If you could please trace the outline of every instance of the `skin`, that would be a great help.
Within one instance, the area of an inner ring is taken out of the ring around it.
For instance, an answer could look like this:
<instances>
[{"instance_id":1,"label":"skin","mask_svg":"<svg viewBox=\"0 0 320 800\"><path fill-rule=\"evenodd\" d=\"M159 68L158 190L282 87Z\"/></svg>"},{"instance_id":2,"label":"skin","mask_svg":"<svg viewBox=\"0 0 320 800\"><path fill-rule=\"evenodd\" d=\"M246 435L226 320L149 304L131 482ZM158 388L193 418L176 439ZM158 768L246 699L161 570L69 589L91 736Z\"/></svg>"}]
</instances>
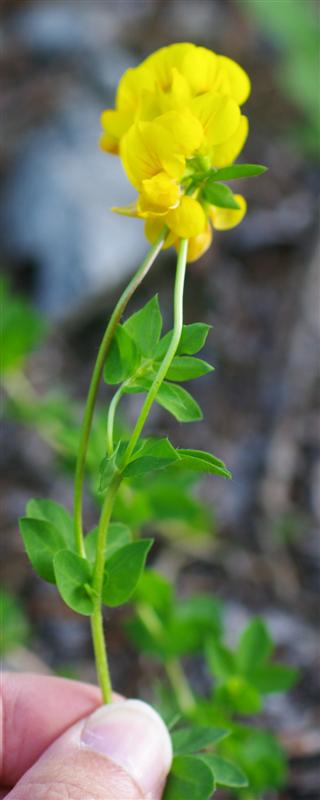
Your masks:
<instances>
[{"instance_id":1,"label":"skin","mask_svg":"<svg viewBox=\"0 0 320 800\"><path fill-rule=\"evenodd\" d=\"M37 760L53 741L78 720L94 711L101 703L100 691L95 687L73 681L52 677L13 673L3 675L1 683L1 710L3 738L0 751L1 756L0 767L0 797L5 797L7 792L13 787L22 776Z\"/></svg>"},{"instance_id":2,"label":"skin","mask_svg":"<svg viewBox=\"0 0 320 800\"><path fill-rule=\"evenodd\" d=\"M1 679L1 730L3 734L0 749L0 799L8 797L23 799L33 796L32 784L26 773L38 760L50 745L70 727L100 706L101 698L100 690L93 686L60 678L25 674L2 674ZM108 765L108 780L110 784L110 797L118 798L120 785L125 786L128 797L137 797L136 788L127 775L121 774L122 771ZM87 769L85 763L80 764L84 774L76 776L83 789L87 771L92 774L93 760L97 762L94 766L95 774L101 773L101 779L106 778L102 774L106 760L89 753ZM48 766L43 765L43 783L55 782L53 758ZM93 797L100 798L99 789L96 794L91 782L90 790ZM74 786L74 797L83 797L83 793ZM51 797L50 791L44 788L43 799ZM18 795L13 789L20 780Z\"/></svg>"}]
</instances>

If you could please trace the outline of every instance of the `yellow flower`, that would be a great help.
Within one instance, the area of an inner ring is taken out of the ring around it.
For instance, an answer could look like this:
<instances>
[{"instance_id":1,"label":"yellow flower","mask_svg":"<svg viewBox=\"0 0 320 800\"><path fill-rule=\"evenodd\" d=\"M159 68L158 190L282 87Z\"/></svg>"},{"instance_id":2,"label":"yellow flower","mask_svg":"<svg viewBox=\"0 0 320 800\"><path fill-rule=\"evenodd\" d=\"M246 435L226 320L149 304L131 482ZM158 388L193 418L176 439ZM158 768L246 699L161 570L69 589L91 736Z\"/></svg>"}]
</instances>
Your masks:
<instances>
[{"instance_id":1,"label":"yellow flower","mask_svg":"<svg viewBox=\"0 0 320 800\"><path fill-rule=\"evenodd\" d=\"M144 218L154 214L164 214L170 209L176 209L183 194L181 183L188 170L190 160L198 155L207 157L210 166L212 149L227 144L235 136L239 126L240 116L239 108L233 99L213 93L209 93L193 100L192 111L169 111L152 121L134 123L122 138L120 150L121 159L128 178L140 194L134 210L130 207L130 213ZM124 208L120 213L127 213Z\"/></svg>"},{"instance_id":2,"label":"yellow flower","mask_svg":"<svg viewBox=\"0 0 320 800\"><path fill-rule=\"evenodd\" d=\"M185 168L186 158L191 157L193 153L197 151L203 138L203 129L201 123L189 112L177 112L171 111L150 122L139 122L132 125L128 132L123 138L121 144L121 159L128 178L135 188L140 192L144 180L152 178L158 174L164 172L172 179L178 180L182 178Z\"/></svg>"},{"instance_id":3,"label":"yellow flower","mask_svg":"<svg viewBox=\"0 0 320 800\"><path fill-rule=\"evenodd\" d=\"M136 68L128 70L119 83L115 110L105 111L102 116L104 131L101 141L102 148L119 154L127 177L138 193L137 200L126 207L114 208L117 213L145 219L146 237L153 242L165 225L169 230L164 247L178 246L180 238L189 239L188 261L195 261L210 247L213 228L226 229L239 223L245 214L246 206L244 199L237 195L239 209L219 208L208 202L208 197L221 199L221 191L207 190L208 175L211 179L215 169L231 165L243 147L248 131L248 119L240 113L240 105L246 100L250 90L249 78L239 65L230 59L189 43L182 43L163 48L150 56Z\"/></svg>"},{"instance_id":4,"label":"yellow flower","mask_svg":"<svg viewBox=\"0 0 320 800\"><path fill-rule=\"evenodd\" d=\"M184 195L180 203L177 208L168 211L165 220L169 228L176 237L181 238L191 238L203 232L206 226L206 217L205 212L202 206L197 200L190 196Z\"/></svg>"},{"instance_id":5,"label":"yellow flower","mask_svg":"<svg viewBox=\"0 0 320 800\"><path fill-rule=\"evenodd\" d=\"M246 213L247 208L247 204L244 197L238 194L234 196L240 208L238 209L232 209L220 208L212 206L210 213L211 220L214 228L218 230L226 230L237 226L242 220Z\"/></svg>"},{"instance_id":6,"label":"yellow flower","mask_svg":"<svg viewBox=\"0 0 320 800\"><path fill-rule=\"evenodd\" d=\"M250 92L250 81L244 70L235 62L227 57L218 55L208 49L189 43L179 43L162 48L151 55L137 67L126 71L120 81L116 98L116 109L103 112L101 120L103 129L101 144L103 149L113 153L119 153L119 144L123 136L136 120L149 121L170 110L182 110L191 109L193 99L208 93L214 93L230 97L239 105L245 102Z\"/></svg>"},{"instance_id":7,"label":"yellow flower","mask_svg":"<svg viewBox=\"0 0 320 800\"><path fill-rule=\"evenodd\" d=\"M168 212L162 219L151 217L145 221L145 234L150 244L154 243L165 225L170 229L164 245L164 250L173 245L178 249L180 238L189 238L187 259L189 263L197 260L207 251L211 244L213 236L213 229L220 230L230 229L240 224L246 212L247 206L245 199L238 193L235 197L240 209L224 209L213 206L208 206L206 214L199 202L188 196L184 196L177 210Z\"/></svg>"}]
</instances>

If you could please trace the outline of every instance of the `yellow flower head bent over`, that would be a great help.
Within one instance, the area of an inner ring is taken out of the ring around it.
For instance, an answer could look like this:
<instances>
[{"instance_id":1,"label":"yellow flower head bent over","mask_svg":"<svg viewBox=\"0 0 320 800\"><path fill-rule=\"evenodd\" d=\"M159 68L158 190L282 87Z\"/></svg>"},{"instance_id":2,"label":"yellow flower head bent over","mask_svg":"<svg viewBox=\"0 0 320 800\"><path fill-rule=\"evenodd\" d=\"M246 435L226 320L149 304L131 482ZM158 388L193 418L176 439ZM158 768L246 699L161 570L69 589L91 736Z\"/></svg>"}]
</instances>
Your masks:
<instances>
[{"instance_id":1,"label":"yellow flower head bent over","mask_svg":"<svg viewBox=\"0 0 320 800\"><path fill-rule=\"evenodd\" d=\"M104 112L102 116L103 133L101 140L101 148L119 155L128 178L139 194L136 202L126 207L114 208L115 212L144 219L146 236L152 243L165 225L168 230L165 246L178 245L181 238L189 239L188 260L193 261L200 257L210 245L212 238L212 228L225 229L238 225L246 212L246 202L240 195L233 195L229 187L221 183L219 179L233 179L230 168L243 146L248 132L247 118L241 113L240 106L248 97L250 90L249 78L241 67L230 59L193 44L176 44L155 52L136 68L127 70L119 84L115 110ZM250 172L244 174L258 174L262 167Z\"/></svg>"}]
</instances>

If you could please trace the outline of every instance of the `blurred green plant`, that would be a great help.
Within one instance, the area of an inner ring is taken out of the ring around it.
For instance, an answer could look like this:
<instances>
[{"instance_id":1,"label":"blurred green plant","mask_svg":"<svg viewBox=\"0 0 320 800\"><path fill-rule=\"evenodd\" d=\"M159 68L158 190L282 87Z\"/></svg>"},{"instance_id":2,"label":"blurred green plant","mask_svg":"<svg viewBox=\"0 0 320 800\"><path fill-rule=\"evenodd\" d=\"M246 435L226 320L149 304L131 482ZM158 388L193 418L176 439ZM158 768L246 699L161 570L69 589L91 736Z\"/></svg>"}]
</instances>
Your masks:
<instances>
[{"instance_id":1,"label":"blurred green plant","mask_svg":"<svg viewBox=\"0 0 320 800\"><path fill-rule=\"evenodd\" d=\"M27 618L21 605L16 597L3 588L0 588L0 616L1 624L0 647L0 653L2 656L12 651L15 647L23 645L28 641L30 634L30 627Z\"/></svg>"},{"instance_id":2,"label":"blurred green plant","mask_svg":"<svg viewBox=\"0 0 320 800\"><path fill-rule=\"evenodd\" d=\"M319 6L317 0L278 0L271 2L267 0L238 0L240 6L259 26L263 35L272 38L272 43L280 50L280 70L277 62L275 69L275 75L283 90L301 112L306 121L296 127L297 141L312 155L320 159L320 113L318 89L319 75Z\"/></svg>"},{"instance_id":3,"label":"blurred green plant","mask_svg":"<svg viewBox=\"0 0 320 800\"><path fill-rule=\"evenodd\" d=\"M126 624L127 634L138 650L160 661L164 666L167 676L167 685L157 686L158 705L163 716L168 720L181 716L197 726L217 726L226 733L216 744L216 755L236 763L249 780L242 779L237 783L230 765L229 783L221 781L211 758L211 763L216 785L224 785L235 790L240 798L260 798L262 792L282 787L286 774L286 759L278 741L270 732L243 722L242 717L251 717L262 712L264 695L289 690L297 680L297 670L274 661L274 644L265 623L259 618L253 618L242 632L235 648L231 649L224 644L223 610L221 604L209 595L197 595L179 601L167 579L148 569L141 577L133 598L135 614ZM206 680L211 684L205 695L201 696L189 684L182 660L196 655L202 658L206 666ZM204 791L199 797L207 797Z\"/></svg>"},{"instance_id":4,"label":"blurred green plant","mask_svg":"<svg viewBox=\"0 0 320 800\"><path fill-rule=\"evenodd\" d=\"M134 593L134 615L126 625L127 635L140 651L163 664L167 677L167 685L154 686L162 715L171 726L175 757L164 800L176 800L188 796L204 800L210 797L215 787L227 787L243 798L261 797L261 791L282 786L286 772L284 755L277 741L270 732L243 723L237 718L261 712L264 694L290 688L296 677L296 671L272 661L273 643L264 624L260 619L252 621L241 636L238 645L233 651L224 645L223 605L211 596L199 594L180 601L167 579L151 570L142 571L151 540L140 538L145 529L159 532L185 549L194 538L198 546L215 528L208 510L194 493L198 476L191 473L187 456L184 465L172 463L165 446L164 455L167 468L148 471L135 470L120 488L108 537L107 549L109 576L104 597L110 607L124 602ZM24 302L17 302L6 287L6 303L11 320L10 305L24 310L16 318L23 330L29 318L36 331L23 349L13 325L6 326L6 347L15 355L6 360L5 383L10 398L9 409L20 420L35 427L57 453L60 469L74 469L80 434L80 407L61 390L54 395L39 396L25 376L28 358L45 333L45 328ZM55 501L34 499L28 503L21 530L27 552L37 572L48 582L57 580L61 594L67 604L85 614L91 613L91 602L88 587L89 574L74 552L74 529L72 515ZM95 416L89 444L86 473L93 498L100 504L108 467L105 451L105 413L102 408ZM2 649L6 651L27 639L28 625L17 601L4 592L1 598L5 623ZM185 676L184 659L197 656L204 660L210 679L210 691L207 697L198 696ZM128 354L128 341L125 336L125 356L122 361L123 334L118 333L110 353L108 381L127 380L123 372ZM196 358L183 354L172 366L171 380L181 380L200 369ZM201 346L209 326L185 326L181 347L187 350ZM91 564L96 548L97 532L94 528L85 538L87 564ZM111 433L116 441L127 438L127 429L117 420ZM134 377L133 388L141 390L150 377ZM160 358L168 333L159 342L155 356ZM158 314L154 298L149 304L149 312ZM176 407L174 397L172 413L180 415L180 406ZM206 363L199 359L201 371L209 371ZM193 451L191 459L196 460L200 455ZM100 464L100 487L96 482ZM219 464L214 461L212 468L220 470ZM127 567L123 573L123 553ZM70 559L73 579L70 583Z\"/></svg>"},{"instance_id":5,"label":"blurred green plant","mask_svg":"<svg viewBox=\"0 0 320 800\"><path fill-rule=\"evenodd\" d=\"M41 343L46 329L46 325L39 314L23 299L11 293L6 280L1 277L0 282L1 331L1 337L3 344L1 351L1 373L4 374L21 369L30 353Z\"/></svg>"}]
</instances>

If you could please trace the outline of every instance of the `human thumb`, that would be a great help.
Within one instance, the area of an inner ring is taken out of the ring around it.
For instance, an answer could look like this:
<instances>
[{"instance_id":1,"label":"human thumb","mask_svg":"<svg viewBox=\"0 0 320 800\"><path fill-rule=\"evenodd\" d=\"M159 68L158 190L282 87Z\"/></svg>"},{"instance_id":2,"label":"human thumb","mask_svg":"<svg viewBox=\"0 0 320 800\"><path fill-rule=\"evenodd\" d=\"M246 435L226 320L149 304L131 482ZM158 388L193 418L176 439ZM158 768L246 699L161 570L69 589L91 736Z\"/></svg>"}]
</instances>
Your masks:
<instances>
[{"instance_id":1,"label":"human thumb","mask_svg":"<svg viewBox=\"0 0 320 800\"><path fill-rule=\"evenodd\" d=\"M157 712L144 702L137 700L123 700L101 707L91 715L70 728L57 740L50 747L21 779L7 796L7 800L68 800L160 800L172 758L171 740L165 725Z\"/></svg>"}]
</instances>

